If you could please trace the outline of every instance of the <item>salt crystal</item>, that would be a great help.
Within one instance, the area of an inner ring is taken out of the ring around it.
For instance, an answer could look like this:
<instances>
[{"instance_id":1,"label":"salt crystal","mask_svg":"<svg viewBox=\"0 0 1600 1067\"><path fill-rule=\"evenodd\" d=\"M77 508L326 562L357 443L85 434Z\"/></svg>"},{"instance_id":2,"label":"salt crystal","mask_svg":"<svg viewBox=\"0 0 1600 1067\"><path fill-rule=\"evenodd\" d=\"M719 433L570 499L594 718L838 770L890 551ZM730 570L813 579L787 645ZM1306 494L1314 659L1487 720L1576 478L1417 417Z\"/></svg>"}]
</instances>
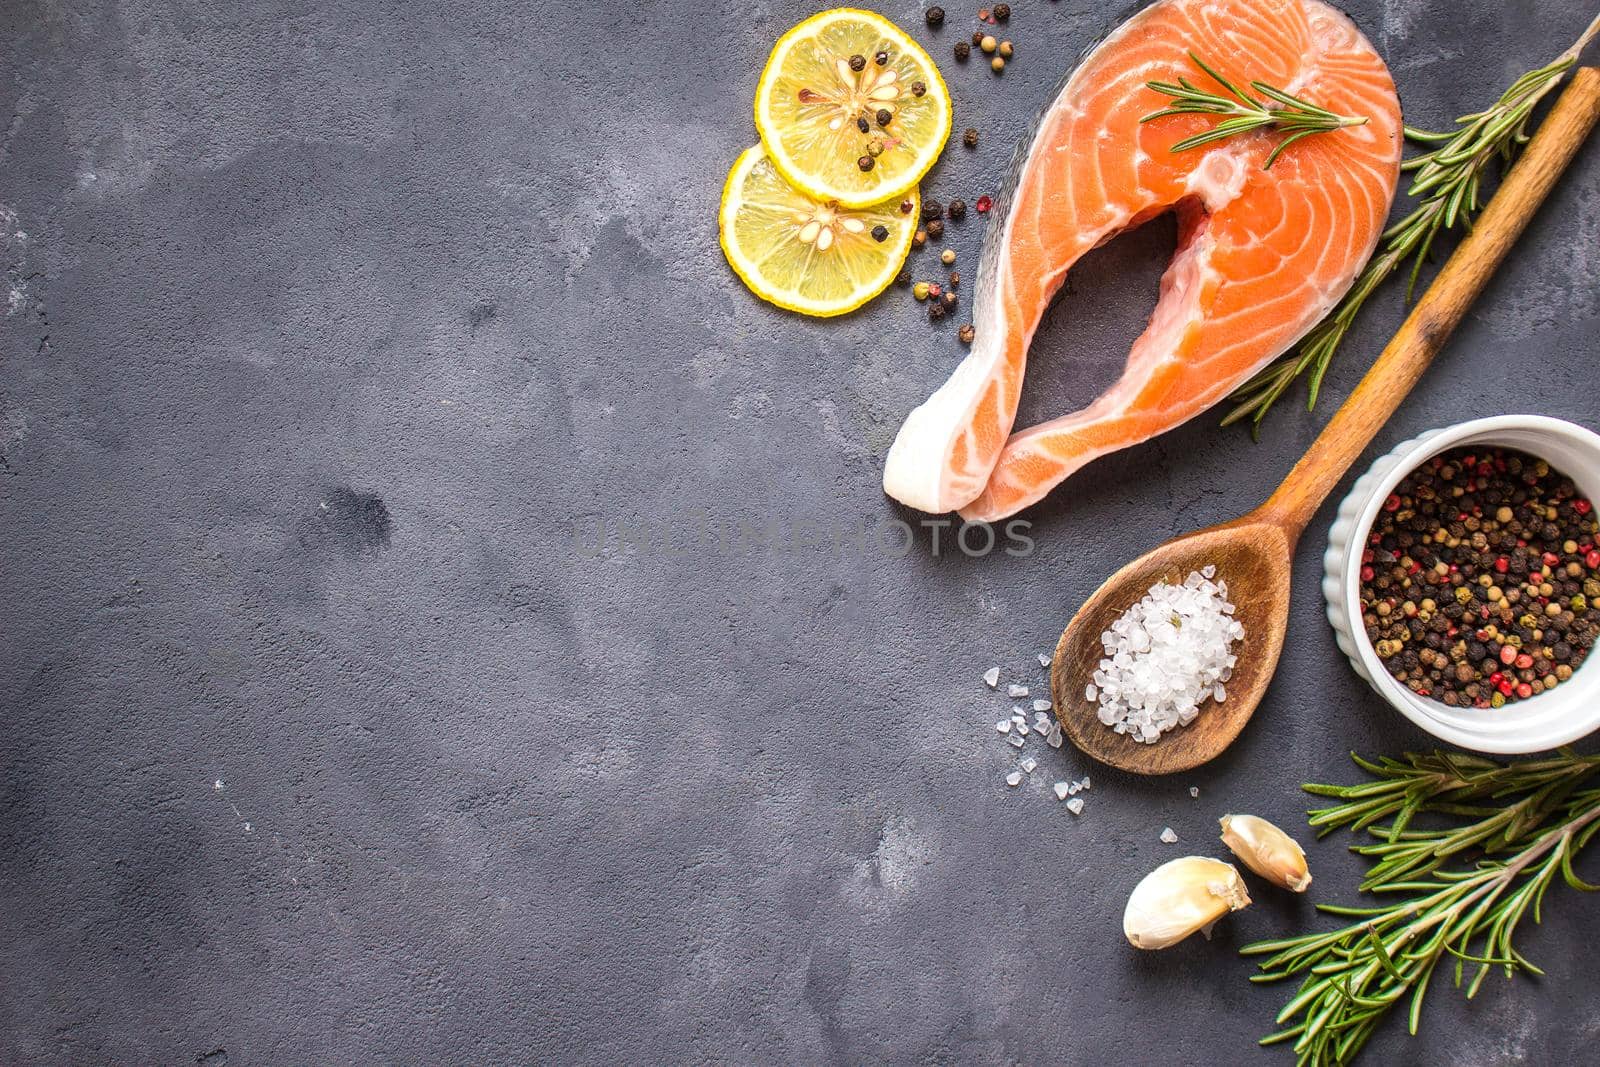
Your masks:
<instances>
[{"instance_id":1,"label":"salt crystal","mask_svg":"<svg viewBox=\"0 0 1600 1067\"><path fill-rule=\"evenodd\" d=\"M1046 735L1046 742L1053 748L1060 749L1063 739L1062 734L1058 726L1053 726Z\"/></svg>"},{"instance_id":2,"label":"salt crystal","mask_svg":"<svg viewBox=\"0 0 1600 1067\"><path fill-rule=\"evenodd\" d=\"M1032 704L1033 710L1038 711L1049 711L1053 706L1051 701L1047 699L1035 699Z\"/></svg>"},{"instance_id":3,"label":"salt crystal","mask_svg":"<svg viewBox=\"0 0 1600 1067\"><path fill-rule=\"evenodd\" d=\"M1012 722L1008 719L999 721L995 724L997 731L1003 734L1009 733L1012 727Z\"/></svg>"},{"instance_id":4,"label":"salt crystal","mask_svg":"<svg viewBox=\"0 0 1600 1067\"><path fill-rule=\"evenodd\" d=\"M1084 801L1080 798L1074 798L1066 802L1067 808L1075 815L1080 815L1084 809Z\"/></svg>"},{"instance_id":5,"label":"salt crystal","mask_svg":"<svg viewBox=\"0 0 1600 1067\"><path fill-rule=\"evenodd\" d=\"M1041 667L1049 667L1051 663L1051 659L1049 655L1041 653L1036 656Z\"/></svg>"},{"instance_id":6,"label":"salt crystal","mask_svg":"<svg viewBox=\"0 0 1600 1067\"><path fill-rule=\"evenodd\" d=\"M1022 779L1021 773L1017 772L1012 772L1007 775L1005 780L1007 785L1011 787L1015 787L1019 785Z\"/></svg>"},{"instance_id":7,"label":"salt crystal","mask_svg":"<svg viewBox=\"0 0 1600 1067\"><path fill-rule=\"evenodd\" d=\"M1226 701L1225 685L1238 661L1231 648L1243 635L1243 627L1232 617L1233 605L1226 601L1226 582L1214 581L1216 565L1209 566L1190 573L1180 586L1160 581L1148 589L1147 595L1117 618L1100 636L1104 653L1085 688L1085 699L1097 705L1097 716L1102 723L1140 743L1154 743L1167 731L1193 722L1205 700Z\"/></svg>"},{"instance_id":8,"label":"salt crystal","mask_svg":"<svg viewBox=\"0 0 1600 1067\"><path fill-rule=\"evenodd\" d=\"M1199 791L1198 787L1192 786L1189 789L1189 795L1193 798L1197 798L1199 795Z\"/></svg>"},{"instance_id":9,"label":"salt crystal","mask_svg":"<svg viewBox=\"0 0 1600 1067\"><path fill-rule=\"evenodd\" d=\"M1088 790L1091 786L1091 782L1090 777L1086 775L1081 781L1081 788Z\"/></svg>"},{"instance_id":10,"label":"salt crystal","mask_svg":"<svg viewBox=\"0 0 1600 1067\"><path fill-rule=\"evenodd\" d=\"M1037 761L1032 758L1028 758L1021 761L1019 765L1022 771L1031 774L1037 765Z\"/></svg>"},{"instance_id":11,"label":"salt crystal","mask_svg":"<svg viewBox=\"0 0 1600 1067\"><path fill-rule=\"evenodd\" d=\"M1058 800L1064 800L1069 794L1068 783L1063 781L1059 781L1053 784L1053 790Z\"/></svg>"},{"instance_id":12,"label":"salt crystal","mask_svg":"<svg viewBox=\"0 0 1600 1067\"><path fill-rule=\"evenodd\" d=\"M1159 836L1161 841L1168 844L1172 844L1177 842L1178 838L1176 834L1170 827L1165 827Z\"/></svg>"},{"instance_id":13,"label":"salt crystal","mask_svg":"<svg viewBox=\"0 0 1600 1067\"><path fill-rule=\"evenodd\" d=\"M1029 734L1030 730L1028 726L1025 722L1017 722L1015 727L1018 734L1025 736Z\"/></svg>"},{"instance_id":14,"label":"salt crystal","mask_svg":"<svg viewBox=\"0 0 1600 1067\"><path fill-rule=\"evenodd\" d=\"M1021 748L1025 746L1027 740L1022 736L1013 732L1008 738L1008 743L1017 748Z\"/></svg>"},{"instance_id":15,"label":"salt crystal","mask_svg":"<svg viewBox=\"0 0 1600 1067\"><path fill-rule=\"evenodd\" d=\"M1028 687L1012 684L1008 688L1008 696L1014 699L1027 697L1029 693Z\"/></svg>"},{"instance_id":16,"label":"salt crystal","mask_svg":"<svg viewBox=\"0 0 1600 1067\"><path fill-rule=\"evenodd\" d=\"M983 674L983 680L989 687L993 688L997 686L1000 672L998 667L992 667Z\"/></svg>"}]
</instances>

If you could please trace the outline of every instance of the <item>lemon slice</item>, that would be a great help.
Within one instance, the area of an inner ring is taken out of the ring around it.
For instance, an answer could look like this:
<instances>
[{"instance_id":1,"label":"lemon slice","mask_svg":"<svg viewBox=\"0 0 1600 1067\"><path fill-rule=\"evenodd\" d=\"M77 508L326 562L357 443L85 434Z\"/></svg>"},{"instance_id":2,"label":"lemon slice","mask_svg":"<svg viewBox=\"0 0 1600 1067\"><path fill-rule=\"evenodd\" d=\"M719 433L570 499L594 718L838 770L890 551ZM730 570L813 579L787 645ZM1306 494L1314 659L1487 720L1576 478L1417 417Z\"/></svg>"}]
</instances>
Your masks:
<instances>
[{"instance_id":1,"label":"lemon slice","mask_svg":"<svg viewBox=\"0 0 1600 1067\"><path fill-rule=\"evenodd\" d=\"M788 31L776 44L761 77L755 99L755 120L768 156L790 183L819 199L836 201L843 207L859 207L902 196L914 188L938 157L952 128L951 105L946 87L929 55L894 24L872 12L841 7L813 16Z\"/></svg>"},{"instance_id":2,"label":"lemon slice","mask_svg":"<svg viewBox=\"0 0 1600 1067\"><path fill-rule=\"evenodd\" d=\"M758 146L746 150L733 165L725 184L720 211L721 244L730 265L751 290L763 299L790 310L823 317L842 314L863 305L892 281L906 257L919 221L920 203L915 189L908 196L861 209L844 209L835 202L810 198L789 185Z\"/></svg>"}]
</instances>

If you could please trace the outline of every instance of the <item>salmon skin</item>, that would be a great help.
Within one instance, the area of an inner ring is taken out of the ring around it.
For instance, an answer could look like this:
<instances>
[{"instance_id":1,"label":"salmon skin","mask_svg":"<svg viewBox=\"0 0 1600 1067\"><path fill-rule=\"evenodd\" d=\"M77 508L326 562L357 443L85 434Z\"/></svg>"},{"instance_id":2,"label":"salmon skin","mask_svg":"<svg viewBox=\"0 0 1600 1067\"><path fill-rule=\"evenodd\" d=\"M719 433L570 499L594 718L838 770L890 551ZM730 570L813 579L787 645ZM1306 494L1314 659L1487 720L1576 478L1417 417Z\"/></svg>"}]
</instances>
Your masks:
<instances>
[{"instance_id":1,"label":"salmon skin","mask_svg":"<svg viewBox=\"0 0 1600 1067\"><path fill-rule=\"evenodd\" d=\"M1397 187L1403 136L1398 98L1385 62L1347 16L1318 0L1161 0L1132 17L1085 57L1020 148L1011 181L992 212L976 285L973 348L945 384L908 416L885 462L884 489L891 497L920 510L992 521L1024 509L1091 460L1170 430L1210 407L1295 343L1341 299L1375 249ZM1082 410L1011 434L1032 337L1068 271L1084 254L1118 234L1169 210L1178 213L1178 247L1160 283L1158 304L1116 384ZM1175 153L1171 145L1216 124L1215 116L1177 115L1140 123L1169 100L1145 83L1188 79L1207 91L1223 91L1190 60L1191 51L1237 86L1260 80L1338 114L1367 117L1367 124L1306 136L1263 167L1284 132L1263 130Z\"/></svg>"}]
</instances>

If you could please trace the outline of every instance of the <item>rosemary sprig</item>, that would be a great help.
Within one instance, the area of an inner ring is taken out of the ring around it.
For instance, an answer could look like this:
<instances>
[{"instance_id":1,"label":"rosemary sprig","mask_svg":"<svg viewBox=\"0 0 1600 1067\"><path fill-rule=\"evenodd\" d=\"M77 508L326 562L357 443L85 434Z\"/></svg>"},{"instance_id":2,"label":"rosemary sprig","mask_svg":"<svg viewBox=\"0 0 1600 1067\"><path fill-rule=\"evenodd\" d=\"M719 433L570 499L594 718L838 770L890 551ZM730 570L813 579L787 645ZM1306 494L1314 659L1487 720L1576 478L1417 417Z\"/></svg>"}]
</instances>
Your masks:
<instances>
[{"instance_id":1,"label":"rosemary sprig","mask_svg":"<svg viewBox=\"0 0 1600 1067\"><path fill-rule=\"evenodd\" d=\"M1140 121L1147 122L1167 116L1186 114L1205 114L1225 117L1216 126L1181 140L1171 146L1170 151L1179 152L1224 140L1254 130L1272 128L1283 130L1289 134L1275 146L1264 162L1264 169L1270 168L1282 152L1300 139L1317 133L1366 124L1368 118L1341 116L1258 80L1250 82L1250 87L1279 106L1273 107L1251 96L1191 52L1190 59L1227 92L1226 96L1202 90L1182 76L1177 83L1154 81L1146 83L1149 88L1172 98L1172 102L1162 110L1143 116Z\"/></svg>"},{"instance_id":2,"label":"rosemary sprig","mask_svg":"<svg viewBox=\"0 0 1600 1067\"><path fill-rule=\"evenodd\" d=\"M1388 276L1411 261L1406 297L1409 302L1439 232L1469 227L1482 202L1482 185L1492 171L1506 167L1529 138L1528 123L1537 104L1560 84L1585 46L1600 30L1600 16L1596 16L1576 42L1552 62L1519 77L1489 109L1458 118L1454 131L1432 132L1406 126L1406 139L1437 146L1402 163L1402 170L1414 174L1407 195L1420 201L1411 212L1384 232L1381 248L1334 310L1303 338L1298 349L1267 366L1234 393L1234 406L1222 420L1223 426L1249 418L1255 433L1269 410L1297 379L1309 372L1307 409L1314 409L1327 368L1365 302Z\"/></svg>"},{"instance_id":3,"label":"rosemary sprig","mask_svg":"<svg viewBox=\"0 0 1600 1067\"><path fill-rule=\"evenodd\" d=\"M1301 985L1276 1018L1280 1029L1261 1043L1292 1042L1300 1064L1346 1063L1353 1059L1390 1009L1405 1003L1410 1033L1416 1034L1423 1002L1437 964L1454 961L1454 983L1460 988L1471 965L1477 968L1466 988L1470 999L1493 968L1543 973L1513 946L1517 926L1530 914L1540 922L1543 898L1558 877L1577 890L1597 890L1574 873L1573 859L1600 829L1600 788L1580 788L1600 771L1600 756L1579 756L1565 750L1555 757L1510 763L1444 752L1371 762L1354 757L1376 780L1352 786L1306 785L1307 792L1337 799L1337 804L1309 813L1320 834L1343 828L1365 832L1375 840L1352 849L1375 860L1361 888L1400 899L1372 907L1318 906L1320 911L1356 920L1337 930L1247 945L1242 954L1267 956L1253 982L1301 977Z\"/></svg>"}]
</instances>

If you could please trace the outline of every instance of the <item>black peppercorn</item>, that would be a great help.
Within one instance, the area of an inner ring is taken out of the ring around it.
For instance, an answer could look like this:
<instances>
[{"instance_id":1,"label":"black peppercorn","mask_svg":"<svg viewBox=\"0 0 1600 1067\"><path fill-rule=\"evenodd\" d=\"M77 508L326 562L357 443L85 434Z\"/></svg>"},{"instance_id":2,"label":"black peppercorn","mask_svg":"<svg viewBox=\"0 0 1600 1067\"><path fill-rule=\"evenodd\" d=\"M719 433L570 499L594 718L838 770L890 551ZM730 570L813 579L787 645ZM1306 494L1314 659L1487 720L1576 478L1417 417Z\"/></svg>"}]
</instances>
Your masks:
<instances>
[{"instance_id":1,"label":"black peppercorn","mask_svg":"<svg viewBox=\"0 0 1600 1067\"><path fill-rule=\"evenodd\" d=\"M999 22L1004 22L1008 20L1011 12L1009 5L1005 3L1001 3L994 6L992 13L995 20Z\"/></svg>"},{"instance_id":2,"label":"black peppercorn","mask_svg":"<svg viewBox=\"0 0 1600 1067\"><path fill-rule=\"evenodd\" d=\"M926 92L926 84L920 81L912 82L911 90L913 97L922 97Z\"/></svg>"},{"instance_id":3,"label":"black peppercorn","mask_svg":"<svg viewBox=\"0 0 1600 1067\"><path fill-rule=\"evenodd\" d=\"M975 337L975 330L972 324L968 323L962 325L958 331L958 337L961 342L965 344L971 344Z\"/></svg>"},{"instance_id":4,"label":"black peppercorn","mask_svg":"<svg viewBox=\"0 0 1600 1067\"><path fill-rule=\"evenodd\" d=\"M870 125L864 117L858 116L856 120L856 124L860 132L865 133L870 132Z\"/></svg>"},{"instance_id":5,"label":"black peppercorn","mask_svg":"<svg viewBox=\"0 0 1600 1067\"><path fill-rule=\"evenodd\" d=\"M930 200L924 202L922 206L921 215L922 219L926 221L940 218L943 214L943 207L936 201Z\"/></svg>"},{"instance_id":6,"label":"black peppercorn","mask_svg":"<svg viewBox=\"0 0 1600 1067\"><path fill-rule=\"evenodd\" d=\"M874 59L875 63L880 66L886 65L889 59L889 52L880 50L875 54Z\"/></svg>"},{"instance_id":7,"label":"black peppercorn","mask_svg":"<svg viewBox=\"0 0 1600 1067\"><path fill-rule=\"evenodd\" d=\"M954 309L958 303L958 295L954 292L947 290L942 295L941 299L947 309Z\"/></svg>"},{"instance_id":8,"label":"black peppercorn","mask_svg":"<svg viewBox=\"0 0 1600 1067\"><path fill-rule=\"evenodd\" d=\"M937 28L943 25L945 14L943 7L935 6L929 8L925 13L925 20L927 25L931 28Z\"/></svg>"},{"instance_id":9,"label":"black peppercorn","mask_svg":"<svg viewBox=\"0 0 1600 1067\"><path fill-rule=\"evenodd\" d=\"M955 59L959 62L965 62L969 59L971 52L971 46L965 41L959 41L954 45L953 50Z\"/></svg>"},{"instance_id":10,"label":"black peppercorn","mask_svg":"<svg viewBox=\"0 0 1600 1067\"><path fill-rule=\"evenodd\" d=\"M964 131L963 138L963 144L968 148L973 148L977 146L979 139L978 129L969 127Z\"/></svg>"},{"instance_id":11,"label":"black peppercorn","mask_svg":"<svg viewBox=\"0 0 1600 1067\"><path fill-rule=\"evenodd\" d=\"M925 229L929 238L935 240L942 238L945 228L942 220L935 218L927 223Z\"/></svg>"},{"instance_id":12,"label":"black peppercorn","mask_svg":"<svg viewBox=\"0 0 1600 1067\"><path fill-rule=\"evenodd\" d=\"M961 279L959 272L952 271L948 277L948 288L955 289L959 287Z\"/></svg>"},{"instance_id":13,"label":"black peppercorn","mask_svg":"<svg viewBox=\"0 0 1600 1067\"><path fill-rule=\"evenodd\" d=\"M930 320L939 320L946 316L947 310L941 300L934 300L929 302L928 313Z\"/></svg>"},{"instance_id":14,"label":"black peppercorn","mask_svg":"<svg viewBox=\"0 0 1600 1067\"><path fill-rule=\"evenodd\" d=\"M981 29L973 32L971 39L971 43L973 47L980 47L986 35Z\"/></svg>"},{"instance_id":15,"label":"black peppercorn","mask_svg":"<svg viewBox=\"0 0 1600 1067\"><path fill-rule=\"evenodd\" d=\"M874 240L881 243L886 240L889 235L889 229L885 226L881 224L872 227L871 234Z\"/></svg>"},{"instance_id":16,"label":"black peppercorn","mask_svg":"<svg viewBox=\"0 0 1600 1067\"><path fill-rule=\"evenodd\" d=\"M869 155L864 155L858 158L857 163L860 170L864 172L869 172L874 168L875 162L873 158Z\"/></svg>"},{"instance_id":17,"label":"black peppercorn","mask_svg":"<svg viewBox=\"0 0 1600 1067\"><path fill-rule=\"evenodd\" d=\"M875 120L880 127L887 127L892 120L892 112L886 109L880 109L876 111Z\"/></svg>"},{"instance_id":18,"label":"black peppercorn","mask_svg":"<svg viewBox=\"0 0 1600 1067\"><path fill-rule=\"evenodd\" d=\"M849 56L848 65L852 71L859 72L863 70L866 64L866 60L864 56L857 54Z\"/></svg>"},{"instance_id":19,"label":"black peppercorn","mask_svg":"<svg viewBox=\"0 0 1600 1067\"><path fill-rule=\"evenodd\" d=\"M963 219L966 213L966 205L963 199L957 198L949 202L946 210L947 214L950 219L956 221Z\"/></svg>"}]
</instances>

